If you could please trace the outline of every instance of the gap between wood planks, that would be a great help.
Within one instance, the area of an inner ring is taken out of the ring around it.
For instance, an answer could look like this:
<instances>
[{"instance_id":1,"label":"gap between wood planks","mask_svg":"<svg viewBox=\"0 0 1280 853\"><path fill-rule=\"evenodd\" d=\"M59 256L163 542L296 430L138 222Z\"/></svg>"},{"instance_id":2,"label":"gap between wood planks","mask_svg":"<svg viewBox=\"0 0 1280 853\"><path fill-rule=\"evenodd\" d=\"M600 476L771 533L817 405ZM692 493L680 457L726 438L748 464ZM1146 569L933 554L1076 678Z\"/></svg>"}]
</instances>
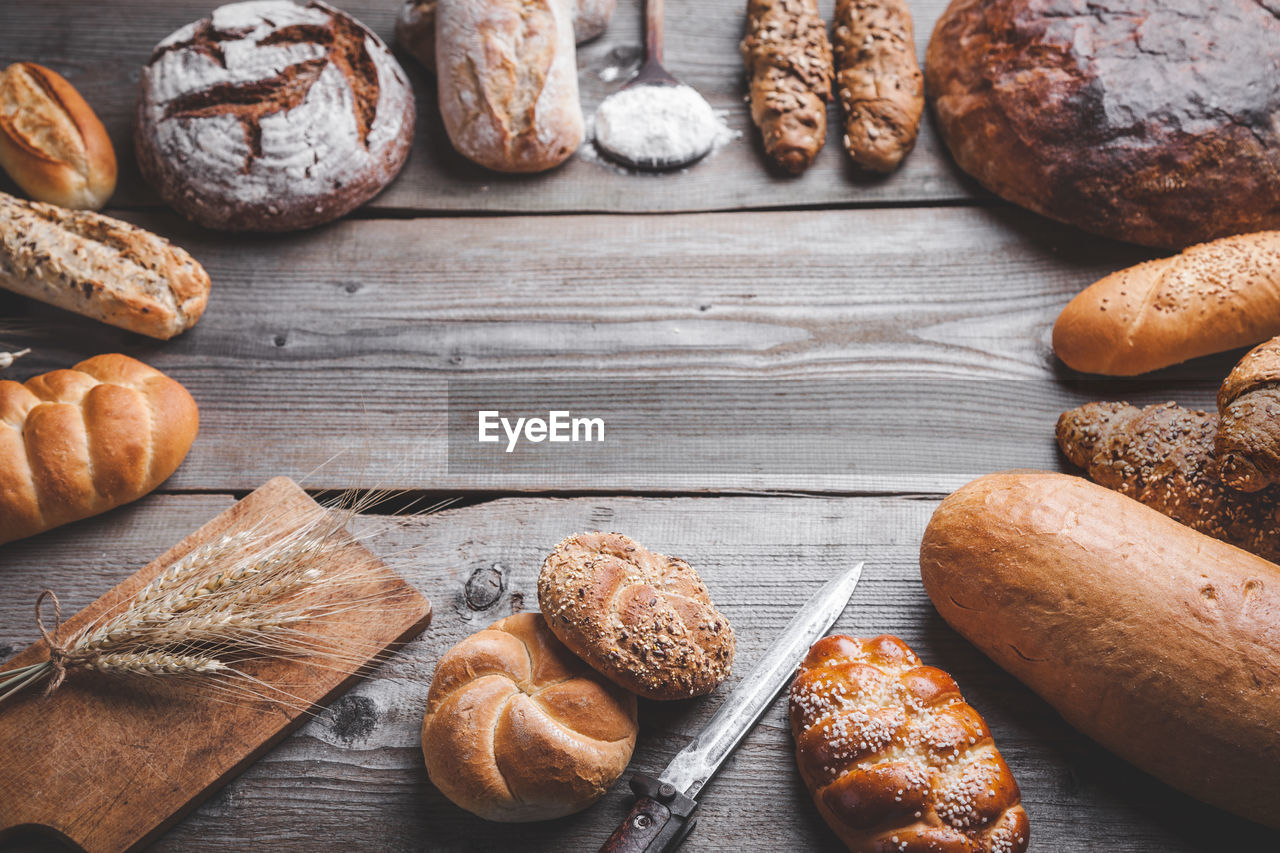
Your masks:
<instances>
[{"instance_id":1,"label":"gap between wood planks","mask_svg":"<svg viewBox=\"0 0 1280 853\"><path fill-rule=\"evenodd\" d=\"M480 209L462 210L401 207L361 207L345 215L340 221L361 221L429 219L472 219L518 217L561 217L591 215L624 217L651 216L655 217L734 213L793 213L854 210L863 211L913 209L962 208L1019 209L1016 205L994 196L988 196L973 198L956 198L851 201L802 203L798 204L742 206L680 210L618 210L587 207L538 211L515 209ZM161 203L135 205L114 205L100 212L110 216L117 216L121 213L151 214L173 212Z\"/></svg>"},{"instance_id":2,"label":"gap between wood planks","mask_svg":"<svg viewBox=\"0 0 1280 853\"><path fill-rule=\"evenodd\" d=\"M655 499L784 498L815 499L870 498L935 501L945 498L950 492L855 490L840 491L772 490L740 489L696 492L653 490L619 491L615 490L511 491L469 490L441 491L416 489L412 490L396 490L362 511L363 515L407 516L446 501L439 511L460 509L507 499L544 498L553 500L632 498ZM372 493L382 491L375 488L353 488L349 489L305 489L310 496L322 504L335 502L345 497L353 497L361 501ZM162 489L150 493L165 496L226 496L236 501L242 500L251 490L201 489Z\"/></svg>"}]
</instances>

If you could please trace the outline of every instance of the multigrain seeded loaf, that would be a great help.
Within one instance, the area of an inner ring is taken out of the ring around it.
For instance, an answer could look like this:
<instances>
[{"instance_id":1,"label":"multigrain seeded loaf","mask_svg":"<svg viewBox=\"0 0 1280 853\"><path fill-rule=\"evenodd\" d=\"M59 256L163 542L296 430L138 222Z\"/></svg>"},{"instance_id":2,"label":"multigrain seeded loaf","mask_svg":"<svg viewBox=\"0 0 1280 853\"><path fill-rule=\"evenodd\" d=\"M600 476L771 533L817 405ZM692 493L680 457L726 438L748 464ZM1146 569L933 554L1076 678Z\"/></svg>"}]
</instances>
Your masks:
<instances>
[{"instance_id":1,"label":"multigrain seeded loaf","mask_svg":"<svg viewBox=\"0 0 1280 853\"><path fill-rule=\"evenodd\" d=\"M379 38L353 18L321 2L299 4L283 0L255 0L219 7L209 17L177 30L157 46L142 74L134 140L141 170L165 201L187 217L207 227L229 230L282 231L311 227L339 217L376 195L392 180L408 157L414 122L414 101L405 73Z\"/></svg>"},{"instance_id":2,"label":"multigrain seeded loaf","mask_svg":"<svg viewBox=\"0 0 1280 853\"><path fill-rule=\"evenodd\" d=\"M735 638L727 619L716 610L701 579L685 560L654 553L621 534L596 532L575 535L563 540L545 560L538 581L539 604L549 625L559 639L594 668L624 688L647 699L670 700L707 694L729 675L735 651Z\"/></svg>"},{"instance_id":3,"label":"multigrain seeded loaf","mask_svg":"<svg viewBox=\"0 0 1280 853\"><path fill-rule=\"evenodd\" d=\"M439 0L436 14L437 76L440 108L453 148L471 160L494 171L522 173L544 171L559 165L575 152L584 138L584 122L579 101L571 0L494 0L482 3L471 0Z\"/></svg>"},{"instance_id":4,"label":"multigrain seeded loaf","mask_svg":"<svg viewBox=\"0 0 1280 853\"><path fill-rule=\"evenodd\" d=\"M395 42L431 71L436 69L435 43L435 21L437 0L407 0L400 10L395 29ZM602 34L607 27L616 5L616 0L577 0L575 7L574 29L576 41L580 44L595 38Z\"/></svg>"},{"instance_id":5,"label":"multigrain seeded loaf","mask_svg":"<svg viewBox=\"0 0 1280 853\"><path fill-rule=\"evenodd\" d=\"M193 326L206 308L210 290L209 275L187 252L136 226L92 212L69 210L51 205L24 201L0 192L0 287L131 331L166 340Z\"/></svg>"},{"instance_id":6,"label":"multigrain seeded loaf","mask_svg":"<svg viewBox=\"0 0 1280 853\"><path fill-rule=\"evenodd\" d=\"M109 354L88 359L69 370L59 370L37 376L24 383L0 380L0 544L35 534L100 513L138 499L153 490L179 468L199 430L197 405L182 385L149 366L123 355Z\"/></svg>"},{"instance_id":7,"label":"multigrain seeded loaf","mask_svg":"<svg viewBox=\"0 0 1280 853\"><path fill-rule=\"evenodd\" d=\"M927 666L899 639L885 635L867 640L835 635L818 641L809 651L790 689L789 714L800 772L823 818L853 853L904 851L915 853L1019 853L1028 849L1029 825L1017 785L980 714L964 700L954 680L944 671Z\"/></svg>"},{"instance_id":8,"label":"multigrain seeded loaf","mask_svg":"<svg viewBox=\"0 0 1280 853\"><path fill-rule=\"evenodd\" d=\"M752 119L761 132L765 151L772 161L789 174L799 174L809 167L826 142L826 104L830 98L833 72L832 48L815 0L749 0L747 7L747 32L739 47L749 79L749 97Z\"/></svg>"},{"instance_id":9,"label":"multigrain seeded loaf","mask_svg":"<svg viewBox=\"0 0 1280 853\"><path fill-rule=\"evenodd\" d=\"M635 697L611 684L570 653L549 631L540 614L523 612L504 619L460 641L440 659L429 689L421 739L426 768L433 784L455 804L485 819L504 822L545 820L579 812L606 794L624 771L633 751L638 729Z\"/></svg>"},{"instance_id":10,"label":"multigrain seeded loaf","mask_svg":"<svg viewBox=\"0 0 1280 853\"><path fill-rule=\"evenodd\" d=\"M1215 445L1221 479L1230 488L1254 493L1280 483L1280 338L1274 338L1252 350L1236 365L1220 388L1218 402L1220 420Z\"/></svg>"},{"instance_id":11,"label":"multigrain seeded loaf","mask_svg":"<svg viewBox=\"0 0 1280 853\"><path fill-rule=\"evenodd\" d=\"M931 601L948 624L1053 706L1067 722L1126 760L1190 795L1271 827L1280 828L1280 588L1280 566L1196 532L1131 499L1077 477L1044 472L1009 472L985 476L944 499L927 526L920 553L921 576Z\"/></svg>"},{"instance_id":12,"label":"multigrain seeded loaf","mask_svg":"<svg viewBox=\"0 0 1280 853\"><path fill-rule=\"evenodd\" d=\"M1215 446L1220 422L1216 414L1186 409L1171 403L1140 408L1123 403L1100 402L1087 404L1062 414L1057 424L1057 439L1064 454L1098 483L1129 496L1194 529L1274 561L1280 560L1280 485L1255 492L1240 492L1222 483Z\"/></svg>"}]
</instances>

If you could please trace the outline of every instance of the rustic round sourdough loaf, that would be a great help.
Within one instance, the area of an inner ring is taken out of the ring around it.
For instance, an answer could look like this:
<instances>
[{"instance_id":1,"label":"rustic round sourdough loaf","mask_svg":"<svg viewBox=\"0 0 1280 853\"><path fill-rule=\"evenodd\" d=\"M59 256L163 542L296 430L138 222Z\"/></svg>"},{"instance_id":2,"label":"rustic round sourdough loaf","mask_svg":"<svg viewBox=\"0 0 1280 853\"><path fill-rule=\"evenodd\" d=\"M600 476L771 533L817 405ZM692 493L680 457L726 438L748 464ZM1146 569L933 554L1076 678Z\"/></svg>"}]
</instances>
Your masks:
<instances>
[{"instance_id":1,"label":"rustic round sourdough loaf","mask_svg":"<svg viewBox=\"0 0 1280 853\"><path fill-rule=\"evenodd\" d=\"M143 71L136 123L136 148L141 171L172 207L206 227L233 230L285 231L310 227L335 219L376 195L396 175L408 155L414 120L412 92L403 70L379 38L351 17L323 3L296 4L287 0L258 0L216 8L210 17L181 28L159 44Z\"/></svg>"},{"instance_id":2,"label":"rustic round sourdough loaf","mask_svg":"<svg viewBox=\"0 0 1280 853\"><path fill-rule=\"evenodd\" d=\"M1073 0L954 0L936 25L927 53L926 75L940 130L960 166L1002 197L1048 216L1092 232L1147 245L1179 248L1216 237L1280 226L1280 128L1273 118L1280 110L1280 6L1256 0L1135 0L1122 4L1087 4Z\"/></svg>"}]
</instances>

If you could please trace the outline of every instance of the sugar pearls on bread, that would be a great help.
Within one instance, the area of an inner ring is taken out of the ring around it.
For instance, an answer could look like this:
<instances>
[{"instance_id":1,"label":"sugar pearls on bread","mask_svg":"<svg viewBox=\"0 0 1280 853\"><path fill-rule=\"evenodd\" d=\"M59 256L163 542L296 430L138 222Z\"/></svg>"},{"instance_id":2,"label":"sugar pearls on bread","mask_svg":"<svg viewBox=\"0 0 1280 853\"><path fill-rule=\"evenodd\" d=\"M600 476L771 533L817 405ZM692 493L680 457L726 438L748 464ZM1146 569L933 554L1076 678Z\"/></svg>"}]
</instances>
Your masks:
<instances>
[{"instance_id":1,"label":"sugar pearls on bread","mask_svg":"<svg viewBox=\"0 0 1280 853\"><path fill-rule=\"evenodd\" d=\"M727 619L713 606L706 586L685 560L654 553L622 534L594 532L575 535L563 540L545 560L538 582L539 603L551 629L565 645L621 687L648 699L673 700L708 694L728 676L734 655L735 637Z\"/></svg>"},{"instance_id":2,"label":"sugar pearls on bread","mask_svg":"<svg viewBox=\"0 0 1280 853\"><path fill-rule=\"evenodd\" d=\"M377 36L351 17L319 1L302 5L288 0L256 0L216 8L210 17L184 27L159 43L143 72L135 133L139 168L166 201L185 216L207 227L231 230L285 231L310 227L337 218L374 196L396 175L408 155L415 115L412 91L402 68Z\"/></svg>"}]
</instances>

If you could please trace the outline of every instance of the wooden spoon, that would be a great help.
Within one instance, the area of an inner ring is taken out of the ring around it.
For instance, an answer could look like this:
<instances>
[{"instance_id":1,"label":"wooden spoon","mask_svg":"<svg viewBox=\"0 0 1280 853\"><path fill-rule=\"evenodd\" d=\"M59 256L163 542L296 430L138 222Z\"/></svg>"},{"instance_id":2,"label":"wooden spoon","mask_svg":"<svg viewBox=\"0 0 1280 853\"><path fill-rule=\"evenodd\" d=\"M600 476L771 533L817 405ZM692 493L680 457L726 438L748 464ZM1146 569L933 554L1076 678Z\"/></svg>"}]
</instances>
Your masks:
<instances>
[{"instance_id":1,"label":"wooden spoon","mask_svg":"<svg viewBox=\"0 0 1280 853\"><path fill-rule=\"evenodd\" d=\"M663 65L664 0L646 0L646 59L634 78L625 86L602 102L596 113L595 140L602 152L624 164L646 170L669 170L690 164L705 156L714 145L719 131L719 123L712 108L701 95L671 74Z\"/></svg>"}]
</instances>

